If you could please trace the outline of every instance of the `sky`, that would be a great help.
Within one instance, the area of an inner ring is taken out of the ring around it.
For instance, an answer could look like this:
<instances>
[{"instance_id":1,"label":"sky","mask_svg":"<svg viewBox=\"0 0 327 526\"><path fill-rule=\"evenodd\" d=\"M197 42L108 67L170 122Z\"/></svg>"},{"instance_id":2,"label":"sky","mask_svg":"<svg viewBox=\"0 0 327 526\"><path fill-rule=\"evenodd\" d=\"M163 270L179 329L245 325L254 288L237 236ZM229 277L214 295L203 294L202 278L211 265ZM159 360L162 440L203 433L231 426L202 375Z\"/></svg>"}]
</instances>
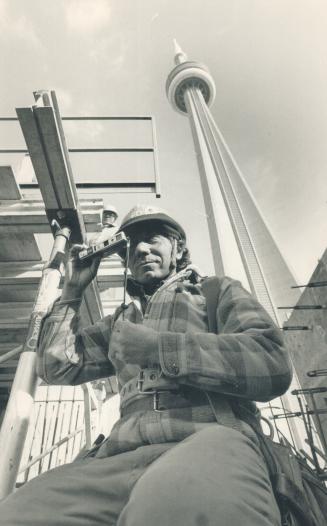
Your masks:
<instances>
[{"instance_id":1,"label":"sky","mask_svg":"<svg viewBox=\"0 0 327 526\"><path fill-rule=\"evenodd\" d=\"M189 58L207 65L216 83L217 95L211 111L239 166L282 253L299 283L306 283L326 247L327 151L325 147L327 126L327 41L327 5L325 1L307 0L118 0L0 0L0 63L3 74L0 86L0 116L15 116L15 107L33 105L32 91L45 88L56 90L62 116L97 115L101 116L152 115L156 121L159 166L162 198L158 199L152 194L111 194L106 200L115 205L122 217L134 203L148 203L168 209L182 223L189 234L189 244L194 261L207 274L214 270L199 176L188 119L173 111L166 97L165 88L166 79L173 66L173 38L177 39ZM6 132L1 124L0 139L5 140ZM111 147L112 136L108 134L106 146ZM86 140L93 135L86 130Z\"/></svg>"}]
</instances>

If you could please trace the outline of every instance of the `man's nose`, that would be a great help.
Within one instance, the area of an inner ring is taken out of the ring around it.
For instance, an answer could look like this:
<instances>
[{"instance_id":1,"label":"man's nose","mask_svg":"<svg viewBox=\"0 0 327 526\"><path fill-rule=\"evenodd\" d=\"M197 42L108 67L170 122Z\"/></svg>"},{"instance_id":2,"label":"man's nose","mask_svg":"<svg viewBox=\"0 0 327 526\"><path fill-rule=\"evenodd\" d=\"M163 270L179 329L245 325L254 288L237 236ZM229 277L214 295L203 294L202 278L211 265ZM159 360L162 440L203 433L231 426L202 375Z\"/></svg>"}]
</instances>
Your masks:
<instances>
[{"instance_id":1,"label":"man's nose","mask_svg":"<svg viewBox=\"0 0 327 526\"><path fill-rule=\"evenodd\" d=\"M137 255L144 254L148 254L152 251L151 250L150 244L144 241L141 241L136 245L135 250L135 254Z\"/></svg>"}]
</instances>

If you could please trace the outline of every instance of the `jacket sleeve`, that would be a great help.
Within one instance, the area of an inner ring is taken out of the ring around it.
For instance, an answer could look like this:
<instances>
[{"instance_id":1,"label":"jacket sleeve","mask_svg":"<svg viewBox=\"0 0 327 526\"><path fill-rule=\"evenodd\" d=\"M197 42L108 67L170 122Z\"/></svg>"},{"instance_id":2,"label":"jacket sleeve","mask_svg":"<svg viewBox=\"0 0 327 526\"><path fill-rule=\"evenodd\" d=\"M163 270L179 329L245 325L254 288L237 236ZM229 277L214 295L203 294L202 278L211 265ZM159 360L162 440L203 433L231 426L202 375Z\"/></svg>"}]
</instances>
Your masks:
<instances>
[{"instance_id":1,"label":"jacket sleeve","mask_svg":"<svg viewBox=\"0 0 327 526\"><path fill-rule=\"evenodd\" d=\"M291 364L283 342L282 334L261 305L237 281L224 277L220 291L216 315L218 334L193 332L180 333L166 332L159 334L159 356L161 369L166 376L176 379L182 384L191 385L255 401L268 401L284 393L291 383L292 371Z\"/></svg>"},{"instance_id":2,"label":"jacket sleeve","mask_svg":"<svg viewBox=\"0 0 327 526\"><path fill-rule=\"evenodd\" d=\"M87 328L79 329L79 313L80 301L62 302L55 302L51 312L43 319L37 352L37 374L49 384L66 385L77 385L89 381L109 376L114 374L114 369L108 358L108 349L110 334L111 318L107 317Z\"/></svg>"}]
</instances>

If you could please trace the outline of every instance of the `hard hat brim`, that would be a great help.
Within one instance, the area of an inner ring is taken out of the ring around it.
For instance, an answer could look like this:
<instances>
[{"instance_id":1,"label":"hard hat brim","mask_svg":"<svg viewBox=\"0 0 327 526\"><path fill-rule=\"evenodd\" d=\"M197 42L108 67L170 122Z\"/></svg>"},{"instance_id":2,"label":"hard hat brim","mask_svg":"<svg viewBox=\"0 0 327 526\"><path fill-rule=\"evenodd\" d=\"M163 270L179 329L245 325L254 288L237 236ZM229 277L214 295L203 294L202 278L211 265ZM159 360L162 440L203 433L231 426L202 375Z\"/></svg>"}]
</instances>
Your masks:
<instances>
[{"instance_id":1,"label":"hard hat brim","mask_svg":"<svg viewBox=\"0 0 327 526\"><path fill-rule=\"evenodd\" d=\"M120 226L119 231L123 231L127 236L129 230L137 225L141 225L143 223L157 222L166 225L181 236L182 239L186 240L186 235L184 229L177 222L167 215L163 213L154 213L152 214L144 215L140 215L133 218L129 219Z\"/></svg>"}]
</instances>

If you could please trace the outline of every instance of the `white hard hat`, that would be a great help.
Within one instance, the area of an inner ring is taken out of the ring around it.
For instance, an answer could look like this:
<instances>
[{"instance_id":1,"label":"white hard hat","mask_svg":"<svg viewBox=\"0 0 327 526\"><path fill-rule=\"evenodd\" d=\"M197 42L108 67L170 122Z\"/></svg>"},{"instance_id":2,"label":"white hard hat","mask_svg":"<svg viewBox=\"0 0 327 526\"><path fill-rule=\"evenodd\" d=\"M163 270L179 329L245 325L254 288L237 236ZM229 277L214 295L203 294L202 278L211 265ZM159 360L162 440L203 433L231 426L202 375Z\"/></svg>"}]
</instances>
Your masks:
<instances>
[{"instance_id":1,"label":"white hard hat","mask_svg":"<svg viewBox=\"0 0 327 526\"><path fill-rule=\"evenodd\" d=\"M115 215L117 219L118 215L118 213L116 208L113 206L109 204L105 204L104 208L103 209L103 213L107 213L107 214L111 213Z\"/></svg>"},{"instance_id":2,"label":"white hard hat","mask_svg":"<svg viewBox=\"0 0 327 526\"><path fill-rule=\"evenodd\" d=\"M151 221L152 222L164 224L167 229L173 233L178 233L182 239L186 240L186 235L184 230L181 226L176 220L171 217L169 213L162 209L151 205L136 205L127 214L122 221L119 231L128 231L130 227L139 224Z\"/></svg>"}]
</instances>

